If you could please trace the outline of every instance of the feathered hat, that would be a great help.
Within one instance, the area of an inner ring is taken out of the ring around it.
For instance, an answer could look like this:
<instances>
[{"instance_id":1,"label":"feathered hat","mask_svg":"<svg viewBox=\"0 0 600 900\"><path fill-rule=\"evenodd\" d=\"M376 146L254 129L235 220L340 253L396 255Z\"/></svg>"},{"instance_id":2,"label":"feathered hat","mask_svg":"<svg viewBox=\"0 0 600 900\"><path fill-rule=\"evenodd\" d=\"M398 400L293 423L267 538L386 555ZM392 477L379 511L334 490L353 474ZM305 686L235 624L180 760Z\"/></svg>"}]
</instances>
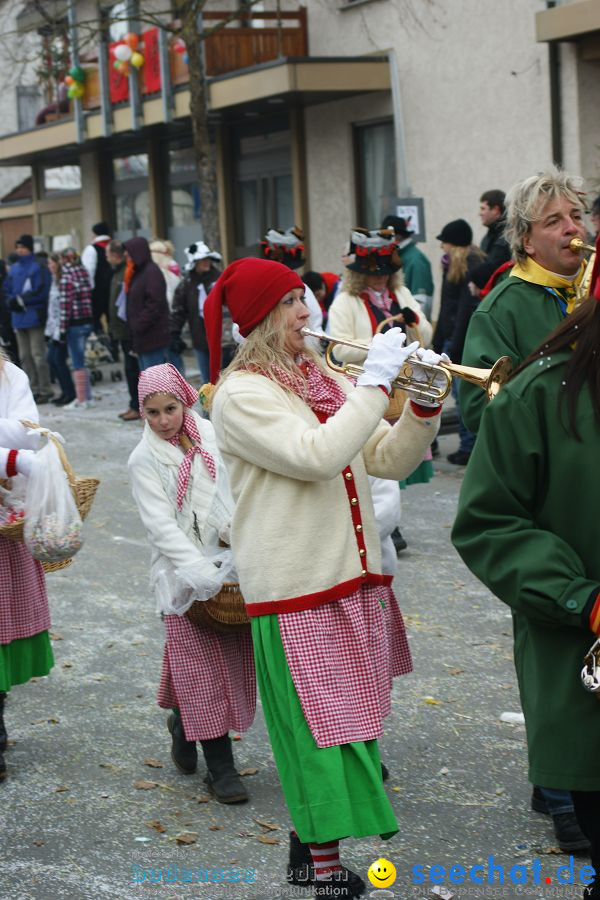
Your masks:
<instances>
[{"instance_id":1,"label":"feathered hat","mask_svg":"<svg viewBox=\"0 0 600 900\"><path fill-rule=\"evenodd\" d=\"M284 231L277 228L271 228L260 243L261 255L265 259L282 263L290 268L295 269L301 267L305 261L304 233L299 227L294 226Z\"/></svg>"},{"instance_id":2,"label":"feathered hat","mask_svg":"<svg viewBox=\"0 0 600 900\"><path fill-rule=\"evenodd\" d=\"M401 268L401 259L394 238L394 228L371 230L357 228L351 231L349 254L355 258L346 267L363 275L392 275Z\"/></svg>"}]
</instances>

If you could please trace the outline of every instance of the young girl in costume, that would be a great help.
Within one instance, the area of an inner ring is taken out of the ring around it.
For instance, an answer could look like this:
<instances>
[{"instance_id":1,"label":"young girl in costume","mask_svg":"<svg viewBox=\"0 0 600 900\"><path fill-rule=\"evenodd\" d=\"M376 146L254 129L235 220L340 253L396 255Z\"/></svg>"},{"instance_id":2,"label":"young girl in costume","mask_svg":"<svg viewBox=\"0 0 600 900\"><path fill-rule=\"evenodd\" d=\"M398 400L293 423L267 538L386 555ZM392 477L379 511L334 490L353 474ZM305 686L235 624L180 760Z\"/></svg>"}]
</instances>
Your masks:
<instances>
[{"instance_id":1,"label":"young girl in costume","mask_svg":"<svg viewBox=\"0 0 600 900\"><path fill-rule=\"evenodd\" d=\"M212 425L191 409L199 395L170 363L144 369L139 380L140 413L145 420L143 436L130 457L128 465L133 494L152 548L150 581L165 624L166 637L157 705L173 711L166 722L172 737L172 757L179 770L188 775L196 771L197 761L196 741L200 741L208 770L206 783L220 802L231 803L247 801L247 792L234 765L229 730L244 732L251 725L255 712L256 690L251 638L249 633L221 633L191 622L185 614L195 600L205 601L219 592L224 582L235 578L231 552L227 547L233 506L226 472L218 451Z\"/></svg>"},{"instance_id":2,"label":"young girl in costume","mask_svg":"<svg viewBox=\"0 0 600 900\"><path fill-rule=\"evenodd\" d=\"M40 562L34 560L24 544L0 536L0 781L6 776L6 766L3 754L7 747L7 734L3 719L5 699L11 687L48 674L54 662L49 635L50 619L43 568ZM19 475L29 476L33 462L34 450L39 444L39 434L30 433L20 420L38 422L38 414L27 376L23 371L5 358L0 351L0 478L9 479Z\"/></svg>"}]
</instances>

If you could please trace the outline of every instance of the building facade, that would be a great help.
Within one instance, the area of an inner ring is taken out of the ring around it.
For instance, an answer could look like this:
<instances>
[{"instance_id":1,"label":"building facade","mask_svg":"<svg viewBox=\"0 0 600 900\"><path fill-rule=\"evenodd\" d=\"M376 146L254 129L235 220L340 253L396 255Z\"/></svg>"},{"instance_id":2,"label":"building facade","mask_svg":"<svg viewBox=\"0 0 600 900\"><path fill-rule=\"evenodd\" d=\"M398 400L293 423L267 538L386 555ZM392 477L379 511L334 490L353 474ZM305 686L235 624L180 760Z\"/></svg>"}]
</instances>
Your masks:
<instances>
[{"instance_id":1,"label":"building facade","mask_svg":"<svg viewBox=\"0 0 600 900\"><path fill-rule=\"evenodd\" d=\"M342 251L352 226L376 227L401 198L423 198L425 249L436 269L440 253L435 236L448 220L465 217L479 239L478 201L483 190L508 186L555 161L584 176L590 194L599 192L596 78L600 64L600 5L594 0L574 0L557 5L539 0L365 0L281 0L264 0L242 21L235 21L205 43L210 115L217 162L221 243L226 259L256 253L259 239L269 226L304 226L311 268L339 271ZM83 246L95 221L106 218L116 236L168 236L179 249L201 236L202 185L198 183L192 143L187 65L169 30L138 25L130 8L131 19L101 42L85 39L79 61L86 74L84 99L48 113L29 125L26 112L42 101L29 69L1 97L0 182L5 194L0 207L0 253L7 255L18 233L32 230L48 248L67 240ZM141 33L145 65L128 78L118 78L113 51L127 31ZM205 21L234 6L231 0L206 4ZM16 18L24 25L33 23L26 4ZM77 17L83 21L86 7L76 4Z\"/></svg>"}]
</instances>

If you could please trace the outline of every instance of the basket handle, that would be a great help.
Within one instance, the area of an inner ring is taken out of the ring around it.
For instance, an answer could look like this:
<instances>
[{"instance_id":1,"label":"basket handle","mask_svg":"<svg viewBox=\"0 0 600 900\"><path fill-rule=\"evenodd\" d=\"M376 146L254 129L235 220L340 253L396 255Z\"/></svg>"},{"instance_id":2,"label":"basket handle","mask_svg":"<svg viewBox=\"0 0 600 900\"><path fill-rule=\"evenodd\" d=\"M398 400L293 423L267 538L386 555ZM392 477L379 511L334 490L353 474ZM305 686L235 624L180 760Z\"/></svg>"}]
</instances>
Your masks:
<instances>
[{"instance_id":1,"label":"basket handle","mask_svg":"<svg viewBox=\"0 0 600 900\"><path fill-rule=\"evenodd\" d=\"M53 442L56 448L62 465L65 471L70 486L75 496L74 490L76 482L76 475L71 465L68 460L62 444L46 429L37 423L32 422L28 420L21 420L21 424L30 429L43 429L48 439Z\"/></svg>"}]
</instances>

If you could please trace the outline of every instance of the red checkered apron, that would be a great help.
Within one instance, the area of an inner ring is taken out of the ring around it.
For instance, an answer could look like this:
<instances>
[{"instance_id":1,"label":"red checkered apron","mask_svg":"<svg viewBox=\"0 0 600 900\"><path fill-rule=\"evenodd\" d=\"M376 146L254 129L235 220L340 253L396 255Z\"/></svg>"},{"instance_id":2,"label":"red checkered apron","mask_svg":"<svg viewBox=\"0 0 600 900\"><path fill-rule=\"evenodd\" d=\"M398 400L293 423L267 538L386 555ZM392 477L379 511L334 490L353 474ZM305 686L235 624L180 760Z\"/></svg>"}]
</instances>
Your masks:
<instances>
[{"instance_id":1,"label":"red checkered apron","mask_svg":"<svg viewBox=\"0 0 600 900\"><path fill-rule=\"evenodd\" d=\"M161 677L157 700L159 706L168 709L178 708L181 714L186 740L206 740L219 737L230 731L245 732L250 726L254 718L256 703L256 683L251 633L234 634L219 633L195 624L184 616L164 615L166 634Z\"/></svg>"},{"instance_id":2,"label":"red checkered apron","mask_svg":"<svg viewBox=\"0 0 600 900\"><path fill-rule=\"evenodd\" d=\"M403 620L392 590L388 587L367 585L349 596L311 609L279 615L279 627L287 662L305 718L318 747L325 747L378 738L382 733L383 719L390 713L392 677L412 671L412 662Z\"/></svg>"},{"instance_id":3,"label":"red checkered apron","mask_svg":"<svg viewBox=\"0 0 600 900\"><path fill-rule=\"evenodd\" d=\"M0 644L7 644L15 640L34 636L50 628L50 616L47 598L44 574L41 564L34 560L24 544L0 537Z\"/></svg>"}]
</instances>

